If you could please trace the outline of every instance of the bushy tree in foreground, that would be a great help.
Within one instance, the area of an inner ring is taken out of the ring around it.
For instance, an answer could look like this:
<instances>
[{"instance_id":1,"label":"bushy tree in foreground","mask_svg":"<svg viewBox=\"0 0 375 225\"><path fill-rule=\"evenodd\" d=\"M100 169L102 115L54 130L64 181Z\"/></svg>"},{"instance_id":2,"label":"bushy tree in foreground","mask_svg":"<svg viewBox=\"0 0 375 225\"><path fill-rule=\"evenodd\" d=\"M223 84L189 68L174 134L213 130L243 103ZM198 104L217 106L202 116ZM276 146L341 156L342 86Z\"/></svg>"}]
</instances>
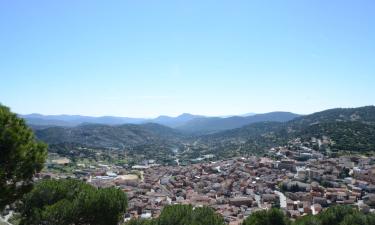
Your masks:
<instances>
[{"instance_id":1,"label":"bushy tree in foreground","mask_svg":"<svg viewBox=\"0 0 375 225\"><path fill-rule=\"evenodd\" d=\"M281 210L274 208L273 208L269 210L263 210L252 213L249 217L245 219L242 225L289 225L290 221L284 214Z\"/></svg>"},{"instance_id":2,"label":"bushy tree in foreground","mask_svg":"<svg viewBox=\"0 0 375 225\"><path fill-rule=\"evenodd\" d=\"M45 161L47 153L47 146L40 142L36 141L32 130L28 128L24 120L19 118L6 107L0 104L0 212L7 205L14 202L20 198L32 188L32 181L33 175L41 170Z\"/></svg>"},{"instance_id":3,"label":"bushy tree in foreground","mask_svg":"<svg viewBox=\"0 0 375 225\"><path fill-rule=\"evenodd\" d=\"M322 225L329 225L340 224L346 215L350 215L354 213L355 211L352 207L348 206L335 206L329 208L317 216L321 222Z\"/></svg>"},{"instance_id":4,"label":"bushy tree in foreground","mask_svg":"<svg viewBox=\"0 0 375 225\"><path fill-rule=\"evenodd\" d=\"M319 215L302 217L296 220L294 224L297 225L375 225L375 214L367 214L363 213L352 207L348 206L333 206L322 212Z\"/></svg>"},{"instance_id":5,"label":"bushy tree in foreground","mask_svg":"<svg viewBox=\"0 0 375 225\"><path fill-rule=\"evenodd\" d=\"M225 225L223 218L219 215L214 212L211 208L206 207L202 207L194 208L190 205L173 205L169 206L166 206L163 210L160 216L156 219L146 220L142 220L138 219L132 220L126 223L126 225Z\"/></svg>"},{"instance_id":6,"label":"bushy tree in foreground","mask_svg":"<svg viewBox=\"0 0 375 225\"><path fill-rule=\"evenodd\" d=\"M157 219L133 219L125 223L125 225L156 225L158 224Z\"/></svg>"},{"instance_id":7,"label":"bushy tree in foreground","mask_svg":"<svg viewBox=\"0 0 375 225\"><path fill-rule=\"evenodd\" d=\"M37 225L41 224L50 225L88 225L117 225L123 214L126 210L127 204L127 198L125 193L118 189L112 188L97 189L94 187L81 181L72 179L65 179L63 180L44 180L37 184L33 190L24 197L23 204L21 211L21 224L28 225Z\"/></svg>"},{"instance_id":8,"label":"bushy tree in foreground","mask_svg":"<svg viewBox=\"0 0 375 225\"><path fill-rule=\"evenodd\" d=\"M320 225L322 224L320 220L317 216L309 215L307 216L305 216L300 218L295 221L294 225Z\"/></svg>"},{"instance_id":9,"label":"bushy tree in foreground","mask_svg":"<svg viewBox=\"0 0 375 225\"><path fill-rule=\"evenodd\" d=\"M286 225L290 224L297 225L375 225L375 214L365 214L349 206L333 206L324 211L318 215L314 216L311 215L302 217L293 222L285 216L284 216L283 212L277 209L273 209L260 211L255 212L245 219L242 225Z\"/></svg>"}]
</instances>

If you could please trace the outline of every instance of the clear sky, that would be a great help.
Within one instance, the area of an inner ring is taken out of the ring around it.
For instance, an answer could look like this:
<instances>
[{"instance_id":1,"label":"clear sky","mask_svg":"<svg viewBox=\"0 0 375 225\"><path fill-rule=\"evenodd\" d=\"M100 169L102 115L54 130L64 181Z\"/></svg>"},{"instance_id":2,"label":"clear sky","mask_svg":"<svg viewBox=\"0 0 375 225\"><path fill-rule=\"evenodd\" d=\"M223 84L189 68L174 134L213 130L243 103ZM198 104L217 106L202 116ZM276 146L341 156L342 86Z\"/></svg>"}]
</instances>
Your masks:
<instances>
[{"instance_id":1,"label":"clear sky","mask_svg":"<svg viewBox=\"0 0 375 225\"><path fill-rule=\"evenodd\" d=\"M185 112L207 115L228 115L252 112L291 111L298 113L309 113L335 107L352 107L375 104L375 0L279 0L275 1L203 0L172 1L120 0L67 0L61 1L41 0L0 0L0 102L18 113L109 115L140 117L150 117L162 114L175 115Z\"/></svg>"}]
</instances>

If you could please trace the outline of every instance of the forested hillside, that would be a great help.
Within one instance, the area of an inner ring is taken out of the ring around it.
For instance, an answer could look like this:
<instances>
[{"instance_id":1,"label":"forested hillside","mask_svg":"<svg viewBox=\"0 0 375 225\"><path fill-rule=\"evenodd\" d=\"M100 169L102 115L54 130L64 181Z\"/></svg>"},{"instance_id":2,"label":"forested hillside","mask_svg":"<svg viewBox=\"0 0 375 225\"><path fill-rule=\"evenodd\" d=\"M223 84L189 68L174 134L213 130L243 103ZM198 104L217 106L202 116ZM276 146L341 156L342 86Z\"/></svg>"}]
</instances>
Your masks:
<instances>
[{"instance_id":1,"label":"forested hillside","mask_svg":"<svg viewBox=\"0 0 375 225\"><path fill-rule=\"evenodd\" d=\"M268 148L280 145L285 145L291 140L299 138L303 141L310 142L314 139L320 140L324 138L329 142L329 147L333 150L358 151L370 151L375 150L375 107L372 106L349 109L333 109L320 112L305 116L302 116L287 122L265 122L248 125L240 128L200 137L201 141L210 145L218 152L226 153L235 149L239 149L243 152L261 151Z\"/></svg>"},{"instance_id":2,"label":"forested hillside","mask_svg":"<svg viewBox=\"0 0 375 225\"><path fill-rule=\"evenodd\" d=\"M118 126L114 126L94 124L87 124L71 128L67 127L52 127L35 131L38 138L50 144L67 143L75 143L90 147L119 148L130 147L139 145L165 142L170 143L176 143L183 136L179 132L170 128L161 125L148 123L140 125L127 124Z\"/></svg>"},{"instance_id":3,"label":"forested hillside","mask_svg":"<svg viewBox=\"0 0 375 225\"><path fill-rule=\"evenodd\" d=\"M95 124L86 124L74 127L52 127L35 131L38 138L50 144L73 143L96 148L115 148L122 149L130 147L142 152L140 148L145 146L169 149L173 147L188 144L198 146L207 146L208 152L220 155L224 157L238 155L261 153L272 147L285 145L290 141L299 138L304 142L311 143L312 147L319 148L321 140L325 139L325 146L334 151L340 150L362 152L375 150L375 106L347 109L333 109L298 117L292 120L284 122L262 122L254 123L238 128L207 135L187 134L178 130L157 124L151 123L137 125L129 124L114 126ZM147 149L146 154L151 154ZM202 148L196 147L197 151Z\"/></svg>"}]
</instances>

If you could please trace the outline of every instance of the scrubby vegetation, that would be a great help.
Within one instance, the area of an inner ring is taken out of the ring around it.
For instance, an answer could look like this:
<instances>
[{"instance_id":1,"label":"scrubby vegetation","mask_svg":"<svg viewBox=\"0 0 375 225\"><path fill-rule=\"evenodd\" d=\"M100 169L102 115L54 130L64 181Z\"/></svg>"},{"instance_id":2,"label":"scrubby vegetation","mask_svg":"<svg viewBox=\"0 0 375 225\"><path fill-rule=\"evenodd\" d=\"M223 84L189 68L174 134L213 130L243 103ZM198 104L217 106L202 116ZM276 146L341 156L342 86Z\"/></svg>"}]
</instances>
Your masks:
<instances>
[{"instance_id":1,"label":"scrubby vegetation","mask_svg":"<svg viewBox=\"0 0 375 225\"><path fill-rule=\"evenodd\" d=\"M372 106L349 109L334 109L299 117L293 120L286 122L263 122L249 125L239 128L201 137L201 142L209 145L213 152L224 157L232 156L245 155L248 153L257 154L264 152L264 150L277 146L284 146L290 141L298 138L307 143L314 149L324 151L328 149L335 151L357 152L362 153L375 150L375 119L373 115L375 115L375 107ZM325 139L326 143L319 145L311 141L313 138L322 140Z\"/></svg>"},{"instance_id":2,"label":"scrubby vegetation","mask_svg":"<svg viewBox=\"0 0 375 225\"><path fill-rule=\"evenodd\" d=\"M375 225L375 214L365 214L349 206L335 206L328 209L318 215L311 215L302 217L294 221L285 216L282 210L274 208L267 210L257 211L253 213L242 222L242 225ZM146 220L142 219L132 219L123 225L220 225L225 224L222 218L211 209L207 207L195 208L189 205L175 205L166 207L162 212L159 218Z\"/></svg>"},{"instance_id":3,"label":"scrubby vegetation","mask_svg":"<svg viewBox=\"0 0 375 225\"><path fill-rule=\"evenodd\" d=\"M33 181L32 180L33 176L43 168L44 162L47 155L47 146L43 143L35 140L32 130L28 128L24 120L19 118L16 114L11 112L10 109L0 104L0 212L7 205L12 203L19 199L24 194L31 190Z\"/></svg>"},{"instance_id":4,"label":"scrubby vegetation","mask_svg":"<svg viewBox=\"0 0 375 225\"><path fill-rule=\"evenodd\" d=\"M194 208L190 205L174 205L172 206L168 206L164 208L160 216L156 219L145 220L139 219L133 219L123 225L225 225L224 220L221 216L217 214L210 208L206 207L202 207Z\"/></svg>"},{"instance_id":5,"label":"scrubby vegetation","mask_svg":"<svg viewBox=\"0 0 375 225\"><path fill-rule=\"evenodd\" d=\"M281 211L277 209L273 209L266 211L259 211L252 214L241 224L244 225L375 225L375 214L365 214L349 206L335 206L330 208L315 216L310 215L302 217L294 221L287 218Z\"/></svg>"},{"instance_id":6,"label":"scrubby vegetation","mask_svg":"<svg viewBox=\"0 0 375 225\"><path fill-rule=\"evenodd\" d=\"M121 190L114 188L95 189L97 188L78 180L69 179L65 180L46 180L39 182L31 192L26 195L22 201L21 212L21 224L26 225L37 225L41 224L52 225L88 224L93 225L117 225L125 212L127 207L127 198L125 193Z\"/></svg>"},{"instance_id":7,"label":"scrubby vegetation","mask_svg":"<svg viewBox=\"0 0 375 225\"><path fill-rule=\"evenodd\" d=\"M267 210L263 210L255 212L245 220L242 224L243 225L287 225L291 224L290 220L286 217L285 216L281 210L274 208L273 209Z\"/></svg>"},{"instance_id":8,"label":"scrubby vegetation","mask_svg":"<svg viewBox=\"0 0 375 225\"><path fill-rule=\"evenodd\" d=\"M73 159L82 153L90 157L98 152L110 152L110 156L115 151L127 156L128 160L137 162L152 158L163 164L173 164L173 149L179 149L179 158L181 162L190 160L206 154L213 154L219 159L241 156L256 155L263 155L265 151L273 147L284 146L296 139L301 140L308 147L332 154L343 152L367 153L375 151L375 106L370 106L352 109L333 109L295 118L286 122L277 122L265 121L251 124L235 129L205 135L200 133L188 134L157 124L125 125L115 126L92 124L86 124L74 127L51 127L44 129L36 129L36 134L38 138L50 144L50 151ZM82 148L92 149L92 152L84 152ZM80 151L75 151L78 145Z\"/></svg>"}]
</instances>

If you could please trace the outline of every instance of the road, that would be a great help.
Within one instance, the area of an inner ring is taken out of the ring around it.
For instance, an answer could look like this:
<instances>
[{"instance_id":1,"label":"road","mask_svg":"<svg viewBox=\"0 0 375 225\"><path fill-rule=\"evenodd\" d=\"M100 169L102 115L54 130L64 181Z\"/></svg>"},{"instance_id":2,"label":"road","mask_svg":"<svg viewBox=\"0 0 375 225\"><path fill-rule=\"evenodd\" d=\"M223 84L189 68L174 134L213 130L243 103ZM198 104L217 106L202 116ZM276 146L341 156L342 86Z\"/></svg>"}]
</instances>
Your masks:
<instances>
[{"instance_id":1,"label":"road","mask_svg":"<svg viewBox=\"0 0 375 225\"><path fill-rule=\"evenodd\" d=\"M4 218L0 217L0 224L5 223L3 224L9 225L13 225L11 224L3 219Z\"/></svg>"},{"instance_id":2,"label":"road","mask_svg":"<svg viewBox=\"0 0 375 225\"><path fill-rule=\"evenodd\" d=\"M287 206L286 200L286 196L282 193L278 191L274 191L276 195L277 194L279 196L280 202L280 207L282 208L286 208Z\"/></svg>"}]
</instances>

